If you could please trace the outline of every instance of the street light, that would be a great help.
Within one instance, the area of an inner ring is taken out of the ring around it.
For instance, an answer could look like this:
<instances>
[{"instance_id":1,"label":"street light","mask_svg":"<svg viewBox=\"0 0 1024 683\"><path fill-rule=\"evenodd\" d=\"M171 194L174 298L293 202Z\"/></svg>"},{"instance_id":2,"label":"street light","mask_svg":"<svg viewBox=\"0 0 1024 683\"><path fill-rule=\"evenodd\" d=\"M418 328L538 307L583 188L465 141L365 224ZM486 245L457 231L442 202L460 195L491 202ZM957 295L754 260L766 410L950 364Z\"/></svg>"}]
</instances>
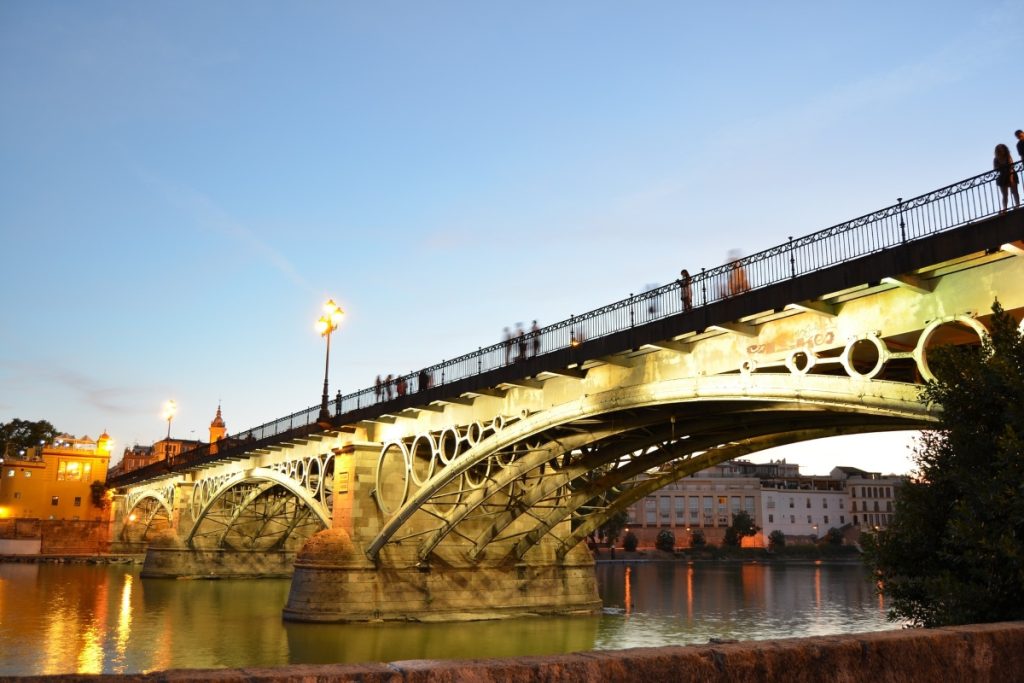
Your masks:
<instances>
[{"instance_id":1,"label":"street light","mask_svg":"<svg viewBox=\"0 0 1024 683\"><path fill-rule=\"evenodd\" d=\"M170 399L164 404L163 409L162 418L166 420L168 424L167 435L166 440L169 441L170 435L171 422L176 414L177 408L176 402L172 399Z\"/></svg>"},{"instance_id":2,"label":"street light","mask_svg":"<svg viewBox=\"0 0 1024 683\"><path fill-rule=\"evenodd\" d=\"M317 420L324 421L329 421L330 415L328 408L328 380L330 345L330 334L337 329L344 315L343 310L330 298L323 306L324 314L315 322L315 328L326 340L325 373L321 409Z\"/></svg>"}]
</instances>

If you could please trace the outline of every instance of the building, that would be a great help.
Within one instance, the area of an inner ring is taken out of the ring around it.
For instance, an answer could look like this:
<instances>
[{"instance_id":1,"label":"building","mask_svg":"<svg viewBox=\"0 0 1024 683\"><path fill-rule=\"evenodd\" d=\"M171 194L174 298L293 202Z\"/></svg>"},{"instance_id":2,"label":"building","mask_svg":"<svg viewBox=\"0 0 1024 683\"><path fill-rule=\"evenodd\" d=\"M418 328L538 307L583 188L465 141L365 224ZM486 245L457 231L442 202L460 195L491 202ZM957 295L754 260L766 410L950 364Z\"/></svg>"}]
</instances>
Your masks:
<instances>
[{"instance_id":1,"label":"building","mask_svg":"<svg viewBox=\"0 0 1024 683\"><path fill-rule=\"evenodd\" d=\"M905 481L905 477L864 471L853 467L841 466L833 469L830 476L843 481L848 492L853 525L863 531L882 529L888 527L894 512L894 502L896 491Z\"/></svg>"},{"instance_id":2,"label":"building","mask_svg":"<svg viewBox=\"0 0 1024 683\"><path fill-rule=\"evenodd\" d=\"M87 436L79 439L64 434L51 444L43 444L3 458L0 467L0 518L67 520L105 520L107 515L106 506L102 503L112 441L105 431L95 442Z\"/></svg>"},{"instance_id":3,"label":"building","mask_svg":"<svg viewBox=\"0 0 1024 683\"><path fill-rule=\"evenodd\" d=\"M743 547L765 547L772 532L780 531L791 541L813 542L825 536L832 529L869 531L887 527L891 520L895 494L904 477L896 475L882 475L844 466L834 468L827 477L800 475L798 465L781 460L758 464L736 460L720 464L666 486L627 508L627 528L637 536L640 547L653 547L659 532L665 528L674 534L677 548L691 545L694 530L700 529L709 544L720 545L735 513L744 509L760 529L758 536L743 539Z\"/></svg>"},{"instance_id":4,"label":"building","mask_svg":"<svg viewBox=\"0 0 1024 683\"><path fill-rule=\"evenodd\" d=\"M121 460L111 468L108 476L113 477L174 457L185 452L208 444L200 440L192 440L164 438L149 446L141 446L136 444L129 448L124 449ZM208 443L212 445L226 438L226 426L221 413L221 407L218 405L216 414L210 425L209 432L210 439Z\"/></svg>"}]
</instances>

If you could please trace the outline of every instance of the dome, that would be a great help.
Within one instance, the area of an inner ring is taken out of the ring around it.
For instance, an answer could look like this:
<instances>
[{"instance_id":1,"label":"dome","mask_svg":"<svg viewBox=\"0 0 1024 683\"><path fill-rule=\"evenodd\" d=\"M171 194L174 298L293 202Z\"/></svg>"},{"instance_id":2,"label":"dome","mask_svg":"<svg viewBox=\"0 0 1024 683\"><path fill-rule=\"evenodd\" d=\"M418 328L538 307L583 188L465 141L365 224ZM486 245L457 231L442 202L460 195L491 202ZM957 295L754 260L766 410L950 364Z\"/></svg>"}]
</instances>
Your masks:
<instances>
[{"instance_id":1,"label":"dome","mask_svg":"<svg viewBox=\"0 0 1024 683\"><path fill-rule=\"evenodd\" d=\"M222 417L220 404L218 406L217 411L215 417L209 426L223 428L225 427L225 423Z\"/></svg>"}]
</instances>

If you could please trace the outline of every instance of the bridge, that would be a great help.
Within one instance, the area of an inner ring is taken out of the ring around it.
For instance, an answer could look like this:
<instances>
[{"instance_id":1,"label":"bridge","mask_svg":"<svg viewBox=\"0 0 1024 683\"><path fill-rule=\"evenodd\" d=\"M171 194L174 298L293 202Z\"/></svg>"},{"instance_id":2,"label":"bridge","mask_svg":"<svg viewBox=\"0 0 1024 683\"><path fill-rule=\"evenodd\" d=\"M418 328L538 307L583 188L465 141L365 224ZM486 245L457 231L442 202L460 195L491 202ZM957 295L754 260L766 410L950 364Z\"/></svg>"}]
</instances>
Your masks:
<instances>
[{"instance_id":1,"label":"bridge","mask_svg":"<svg viewBox=\"0 0 1024 683\"><path fill-rule=\"evenodd\" d=\"M928 354L939 345L980 345L993 299L1020 321L1024 315L1024 211L1001 212L991 171L710 270L547 327L519 343L494 345L401 377L405 392L369 388L342 397L329 420L319 419L320 404L114 479L118 540L149 545L144 576L290 572L294 571L286 618L310 621L481 617L501 614L588 611L599 607L592 558L582 541L612 516L653 491L711 465L771 447L834 435L928 427L936 409L917 400L923 381L932 379Z\"/></svg>"}]
</instances>

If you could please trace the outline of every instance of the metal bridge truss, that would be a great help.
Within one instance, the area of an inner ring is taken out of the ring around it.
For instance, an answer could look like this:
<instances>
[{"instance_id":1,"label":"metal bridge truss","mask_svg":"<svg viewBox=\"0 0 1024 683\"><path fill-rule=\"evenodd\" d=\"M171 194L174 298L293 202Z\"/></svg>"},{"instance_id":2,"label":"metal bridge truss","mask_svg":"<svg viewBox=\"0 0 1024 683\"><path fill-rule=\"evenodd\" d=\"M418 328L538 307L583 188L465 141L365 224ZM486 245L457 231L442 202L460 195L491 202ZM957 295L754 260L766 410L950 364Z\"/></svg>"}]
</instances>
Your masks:
<instances>
[{"instance_id":1,"label":"metal bridge truss","mask_svg":"<svg viewBox=\"0 0 1024 683\"><path fill-rule=\"evenodd\" d=\"M544 410L421 434L383 444L377 462L374 497L387 522L365 551L373 560L387 544L416 542L418 561L427 562L440 543L453 535L472 559L521 560L547 536L554 536L560 558L616 513L671 482L727 460L780 445L841 434L921 428L936 418L918 399L922 379L932 379L926 355L936 341L979 346L986 328L972 316L956 315L933 320L922 330L915 345L885 340L871 331L827 351L797 349L759 365L747 360L732 374L669 379L646 385L618 387Z\"/></svg>"},{"instance_id":2,"label":"metal bridge truss","mask_svg":"<svg viewBox=\"0 0 1024 683\"><path fill-rule=\"evenodd\" d=\"M120 533L120 541L140 542L149 541L154 534L172 526L172 504L175 484L168 482L159 482L159 486L134 490L127 496L125 520Z\"/></svg>"},{"instance_id":3,"label":"metal bridge truss","mask_svg":"<svg viewBox=\"0 0 1024 683\"><path fill-rule=\"evenodd\" d=\"M191 502L191 512L195 522L186 540L186 545L193 548L217 548L238 551L262 551L295 550L314 533L330 526L333 502L334 455L326 454L297 458L272 465L233 473L223 473L197 482Z\"/></svg>"}]
</instances>

